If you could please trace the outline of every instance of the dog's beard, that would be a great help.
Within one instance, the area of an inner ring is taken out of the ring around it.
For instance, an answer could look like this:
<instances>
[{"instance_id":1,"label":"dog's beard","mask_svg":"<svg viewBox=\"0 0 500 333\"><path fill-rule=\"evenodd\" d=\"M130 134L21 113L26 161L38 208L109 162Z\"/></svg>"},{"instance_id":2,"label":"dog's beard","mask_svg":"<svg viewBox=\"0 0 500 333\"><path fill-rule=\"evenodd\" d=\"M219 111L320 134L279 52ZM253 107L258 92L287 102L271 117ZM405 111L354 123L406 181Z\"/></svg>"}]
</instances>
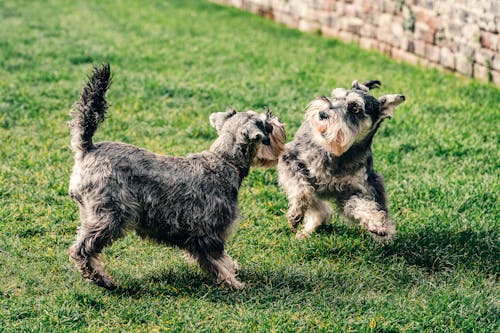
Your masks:
<instances>
[{"instance_id":1,"label":"dog's beard","mask_svg":"<svg viewBox=\"0 0 500 333\"><path fill-rule=\"evenodd\" d=\"M278 161L279 156L283 153L285 147L286 135L284 125L277 119L279 118L273 116L272 118L268 119L268 123L272 125L273 128L271 133L269 135L270 141L270 145L259 144L256 152L252 162L252 166L272 167L276 165Z\"/></svg>"},{"instance_id":2,"label":"dog's beard","mask_svg":"<svg viewBox=\"0 0 500 333\"><path fill-rule=\"evenodd\" d=\"M310 119L313 132L313 140L329 152L336 156L340 156L346 152L351 147L355 141L359 130L350 127L343 121L336 119L335 115L333 115L327 122L318 120L315 118Z\"/></svg>"}]
</instances>

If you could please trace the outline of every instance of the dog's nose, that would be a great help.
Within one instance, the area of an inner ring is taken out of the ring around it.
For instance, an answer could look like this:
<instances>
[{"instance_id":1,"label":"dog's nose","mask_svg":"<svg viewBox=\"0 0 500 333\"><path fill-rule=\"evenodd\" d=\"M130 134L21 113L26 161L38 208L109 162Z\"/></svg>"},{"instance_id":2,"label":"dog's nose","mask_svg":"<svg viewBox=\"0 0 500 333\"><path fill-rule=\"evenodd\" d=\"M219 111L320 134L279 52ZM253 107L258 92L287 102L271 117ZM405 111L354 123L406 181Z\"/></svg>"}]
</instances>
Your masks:
<instances>
[{"instance_id":1,"label":"dog's nose","mask_svg":"<svg viewBox=\"0 0 500 333\"><path fill-rule=\"evenodd\" d=\"M400 95L400 99L401 98L403 102L404 100L405 102L406 98L404 95Z\"/></svg>"},{"instance_id":2,"label":"dog's nose","mask_svg":"<svg viewBox=\"0 0 500 333\"><path fill-rule=\"evenodd\" d=\"M264 136L262 139L262 144L269 146L271 143L269 136Z\"/></svg>"}]
</instances>

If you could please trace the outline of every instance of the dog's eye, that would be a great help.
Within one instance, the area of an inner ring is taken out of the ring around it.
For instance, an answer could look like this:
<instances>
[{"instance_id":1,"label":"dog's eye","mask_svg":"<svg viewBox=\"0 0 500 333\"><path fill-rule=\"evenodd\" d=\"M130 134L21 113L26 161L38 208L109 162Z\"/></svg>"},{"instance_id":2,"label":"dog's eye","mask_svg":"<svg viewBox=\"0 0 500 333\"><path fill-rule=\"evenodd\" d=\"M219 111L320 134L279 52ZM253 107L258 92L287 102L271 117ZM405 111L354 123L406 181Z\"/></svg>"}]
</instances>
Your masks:
<instances>
[{"instance_id":1,"label":"dog's eye","mask_svg":"<svg viewBox=\"0 0 500 333\"><path fill-rule=\"evenodd\" d=\"M328 114L326 112L322 111L320 111L319 114L319 119L321 120L325 120L329 118Z\"/></svg>"},{"instance_id":2,"label":"dog's eye","mask_svg":"<svg viewBox=\"0 0 500 333\"><path fill-rule=\"evenodd\" d=\"M267 123L266 122L265 127L267 133L272 133L273 129L273 126Z\"/></svg>"},{"instance_id":3,"label":"dog's eye","mask_svg":"<svg viewBox=\"0 0 500 333\"><path fill-rule=\"evenodd\" d=\"M349 102L347 108L348 112L358 113L363 110L362 109L361 105L358 105L360 104L353 102Z\"/></svg>"}]
</instances>

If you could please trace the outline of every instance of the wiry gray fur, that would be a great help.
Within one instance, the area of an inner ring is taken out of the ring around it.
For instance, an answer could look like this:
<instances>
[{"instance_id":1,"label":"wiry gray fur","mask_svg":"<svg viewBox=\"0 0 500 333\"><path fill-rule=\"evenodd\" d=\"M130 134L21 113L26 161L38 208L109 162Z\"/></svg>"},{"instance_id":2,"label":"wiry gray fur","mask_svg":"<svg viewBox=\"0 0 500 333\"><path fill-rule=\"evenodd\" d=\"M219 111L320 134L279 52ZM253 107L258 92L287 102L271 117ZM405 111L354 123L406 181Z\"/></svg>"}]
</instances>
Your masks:
<instances>
[{"instance_id":1,"label":"wiry gray fur","mask_svg":"<svg viewBox=\"0 0 500 333\"><path fill-rule=\"evenodd\" d=\"M333 201L345 216L357 221L379 239L390 239L396 230L389 218L382 176L374 171L373 156L371 146L373 138L383 119L392 117L392 110L406 99L403 95L386 95L377 99L370 94L369 90L378 87L381 83L375 80L361 84L354 80L350 90L340 88L332 90L332 98L322 97L312 101L306 111L305 120L299 129L293 141L286 145L284 154L280 158L278 163L279 181L287 194L289 202L287 217L290 225L294 229L303 221L305 226L297 234L297 239L308 237L316 227L329 220L333 212L328 202Z\"/></svg>"},{"instance_id":2,"label":"wiry gray fur","mask_svg":"<svg viewBox=\"0 0 500 333\"><path fill-rule=\"evenodd\" d=\"M162 156L121 142L102 142L94 144L91 140L99 122L103 120L106 112L105 94L110 82L110 71L109 64L95 69L71 113L71 146L75 153L75 161L70 182L69 193L78 205L80 214L80 224L76 241L71 247L69 253L83 277L104 288L115 288L110 276L106 274L100 255L104 247L111 244L128 230L135 230L138 235L187 250L201 266L215 276L217 283L224 283L235 288L240 288L244 285L236 278L234 261L225 253L225 244L235 230L240 212L238 206L238 190L243 179L247 174L259 147L272 143L270 136L274 126L283 127L270 113L260 115L252 111L238 113L234 110L211 114L210 124L217 129L219 136L208 151L181 157Z\"/></svg>"}]
</instances>

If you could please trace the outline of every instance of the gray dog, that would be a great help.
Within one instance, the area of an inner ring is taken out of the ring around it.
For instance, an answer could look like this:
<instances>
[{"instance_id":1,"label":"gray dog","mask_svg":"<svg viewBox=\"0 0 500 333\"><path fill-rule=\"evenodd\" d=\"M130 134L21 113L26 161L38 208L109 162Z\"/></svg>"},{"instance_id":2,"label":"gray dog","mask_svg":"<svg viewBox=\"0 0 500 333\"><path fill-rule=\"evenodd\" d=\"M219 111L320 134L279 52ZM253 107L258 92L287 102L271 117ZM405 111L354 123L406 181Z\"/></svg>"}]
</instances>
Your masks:
<instances>
[{"instance_id":1,"label":"gray dog","mask_svg":"<svg viewBox=\"0 0 500 333\"><path fill-rule=\"evenodd\" d=\"M334 200L340 210L346 217L356 220L378 239L390 239L396 230L388 217L388 211L382 177L374 169L371 145L374 136L382 121L392 117L394 108L405 100L404 95L385 95L377 99L370 94L369 90L380 85L380 81L369 81L362 84L354 81L350 90L340 88L332 90L332 99L324 97L313 100L307 107L305 118L293 141L286 145L285 152L278 161L279 182L286 192L289 202L287 218L293 230L303 221L303 229L297 233L297 239L308 237L316 227L329 220L333 212L326 200Z\"/></svg>"},{"instance_id":2,"label":"gray dog","mask_svg":"<svg viewBox=\"0 0 500 333\"><path fill-rule=\"evenodd\" d=\"M235 277L235 263L225 252L225 244L236 228L239 215L238 200L238 190L252 163L262 165L273 165L282 151L285 139L283 125L270 112L260 115L252 111L238 113L234 110L211 114L210 123L217 131L219 136L207 151L182 157L162 156L134 146L118 142L107 142L93 143L92 137L98 126L105 118L107 107L105 95L110 83L110 68L108 64L94 70L82 92L80 100L74 104L71 114L71 146L75 154L75 162L70 180L69 195L79 206L80 222L76 241L69 250L70 257L85 278L100 286L110 289L115 288L114 282L104 269L100 254L104 247L111 244L128 230L135 230L139 236L184 249L206 270L215 276L217 283L241 289L244 285Z\"/></svg>"}]
</instances>

